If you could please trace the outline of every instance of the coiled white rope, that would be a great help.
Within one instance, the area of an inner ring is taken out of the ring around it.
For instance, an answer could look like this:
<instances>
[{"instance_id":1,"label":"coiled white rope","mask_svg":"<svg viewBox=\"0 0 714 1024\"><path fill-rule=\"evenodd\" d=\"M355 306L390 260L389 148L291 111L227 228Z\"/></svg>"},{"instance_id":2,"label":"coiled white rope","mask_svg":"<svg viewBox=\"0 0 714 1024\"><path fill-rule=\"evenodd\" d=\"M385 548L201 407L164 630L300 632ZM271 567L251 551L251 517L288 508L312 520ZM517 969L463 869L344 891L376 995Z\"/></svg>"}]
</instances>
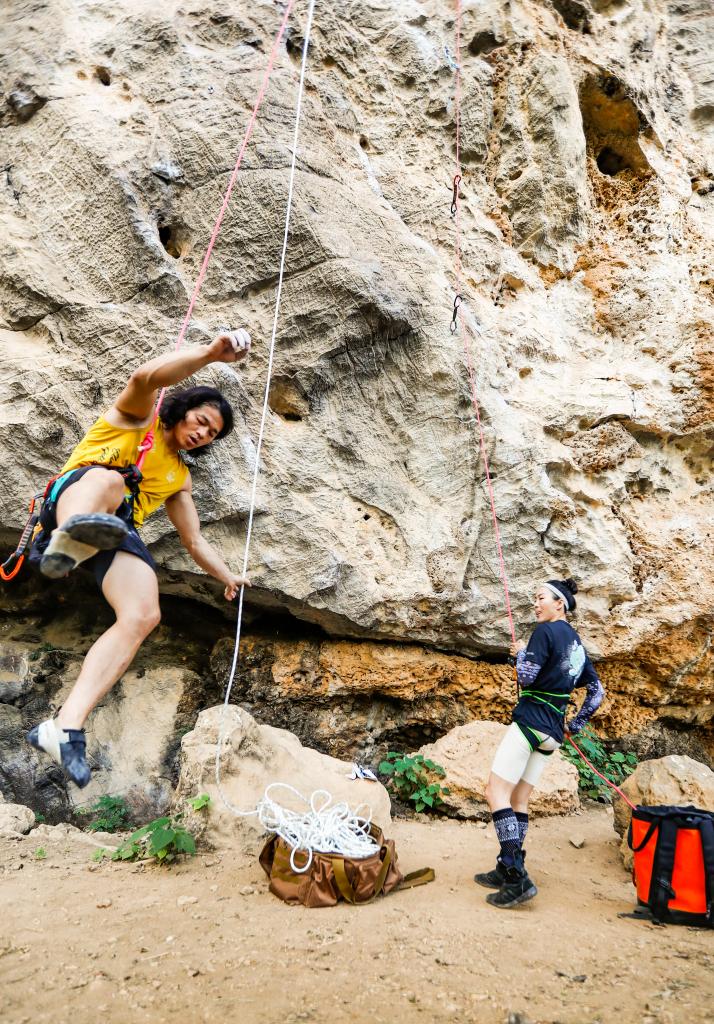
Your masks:
<instances>
[{"instance_id":1,"label":"coiled white rope","mask_svg":"<svg viewBox=\"0 0 714 1024\"><path fill-rule=\"evenodd\" d=\"M315 791L309 801L293 787L283 783L270 784L256 808L246 811L233 805L224 792L220 777L221 754L225 735L225 716L233 686L239 656L244 600L244 587L240 587L236 631L233 656L221 714L215 761L215 778L221 801L228 810L240 818L257 815L264 828L279 835L292 847L291 865L296 872L308 871L314 851L339 853L356 858L366 857L375 851L377 845L370 835L371 808L365 806L352 810L344 803L333 804L331 794L325 790ZM264 398L255 456L242 574L247 575L261 454L266 422L288 242L306 65L316 0L310 0L302 52L284 232L269 352ZM290 811L269 797L270 791L280 787L289 790L310 808L302 813ZM308 853L307 865L298 868L294 855L300 850ZM369 813L360 816L363 807Z\"/></svg>"},{"instance_id":2,"label":"coiled white rope","mask_svg":"<svg viewBox=\"0 0 714 1024\"><path fill-rule=\"evenodd\" d=\"M292 869L298 873L306 872L311 865L314 852L337 853L353 858L365 858L380 848L370 833L371 807L363 804L352 811L345 802L333 803L332 795L326 790L315 790L309 800L293 787L284 783L274 783L267 787L264 797L259 801L256 812L262 825L269 831L276 833L292 847L290 862ZM278 788L288 790L310 809L302 812L291 811L271 798L270 792ZM298 851L305 851L308 855L307 862L300 867L295 860Z\"/></svg>"}]
</instances>

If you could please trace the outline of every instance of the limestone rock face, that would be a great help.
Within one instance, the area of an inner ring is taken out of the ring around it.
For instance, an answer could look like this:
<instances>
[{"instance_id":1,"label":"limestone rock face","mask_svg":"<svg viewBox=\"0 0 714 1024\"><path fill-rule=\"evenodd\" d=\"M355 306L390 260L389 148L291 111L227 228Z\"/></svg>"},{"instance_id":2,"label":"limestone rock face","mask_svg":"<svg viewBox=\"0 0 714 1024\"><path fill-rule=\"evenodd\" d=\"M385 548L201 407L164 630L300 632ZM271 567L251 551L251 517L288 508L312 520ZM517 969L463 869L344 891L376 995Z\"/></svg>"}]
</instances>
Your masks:
<instances>
[{"instance_id":1,"label":"limestone rock face","mask_svg":"<svg viewBox=\"0 0 714 1024\"><path fill-rule=\"evenodd\" d=\"M235 815L234 810L252 811L265 794L267 787L277 783L286 783L309 801L316 790L327 790L335 803L346 802L353 811L361 806L384 829L391 821L391 805L386 789L378 782L350 779L352 765L301 745L297 737L285 730L259 724L243 709L220 707L208 708L199 715L195 728L182 739L180 776L176 792L177 803L183 808L185 800L205 792L213 798L209 808L187 818L193 831L215 846L234 845L238 841L253 846L265 830L256 815ZM303 811L307 806L289 789L275 786L270 792L270 798L288 809ZM220 791L216 783L216 754L220 738Z\"/></svg>"},{"instance_id":2,"label":"limestone rock face","mask_svg":"<svg viewBox=\"0 0 714 1024\"><path fill-rule=\"evenodd\" d=\"M0 833L6 832L22 834L26 834L35 824L35 814L30 808L23 805L4 802L0 803Z\"/></svg>"},{"instance_id":3,"label":"limestone rock face","mask_svg":"<svg viewBox=\"0 0 714 1024\"><path fill-rule=\"evenodd\" d=\"M446 776L440 782L449 789L449 794L443 797L445 809L455 817L480 820L490 820L490 813L484 794L494 755L506 729L502 724L488 721L473 721L465 725L456 727L434 743L422 746L418 752L446 769ZM580 808L577 770L556 751L551 757L538 785L534 790L529 805L529 812L534 816L572 813Z\"/></svg>"},{"instance_id":4,"label":"limestone rock face","mask_svg":"<svg viewBox=\"0 0 714 1024\"><path fill-rule=\"evenodd\" d=\"M708 767L685 755L672 755L640 763L621 788L634 804L646 806L680 806L693 805L704 810L714 810L714 772ZM622 838L621 851L626 868L630 869L632 865L632 854L627 843L627 834L632 814L626 803L615 795L613 802L614 808L614 828Z\"/></svg>"},{"instance_id":5,"label":"limestone rock face","mask_svg":"<svg viewBox=\"0 0 714 1024\"><path fill-rule=\"evenodd\" d=\"M624 4L487 0L464 3L462 77L462 332L449 333L454 287L454 223L449 212L455 138L453 8L435 0L359 0L319 9L311 43L289 251L250 565L252 611L287 612L338 637L427 645L466 656L503 656L509 639L496 551L463 354L463 331L470 340L517 631L530 627L532 590L545 577L572 575L580 581L583 638L612 681L614 734L637 733L663 718L711 736L712 700L714 328L710 271L714 249L714 88L708 68L714 20L708 0L629 0ZM169 349L181 322L281 15L275 3L121 0L72 4L10 0L3 12L0 167L0 536L9 542L22 525L27 497L44 484L142 360ZM248 325L255 345L245 372L218 366L199 376L222 387L237 409L237 431L191 471L205 534L236 568L241 562L282 235L304 3L299 4L280 55L188 333L188 344L203 342L223 323ZM144 531L162 570L163 590L211 604L220 590L197 570L162 513Z\"/></svg>"}]
</instances>

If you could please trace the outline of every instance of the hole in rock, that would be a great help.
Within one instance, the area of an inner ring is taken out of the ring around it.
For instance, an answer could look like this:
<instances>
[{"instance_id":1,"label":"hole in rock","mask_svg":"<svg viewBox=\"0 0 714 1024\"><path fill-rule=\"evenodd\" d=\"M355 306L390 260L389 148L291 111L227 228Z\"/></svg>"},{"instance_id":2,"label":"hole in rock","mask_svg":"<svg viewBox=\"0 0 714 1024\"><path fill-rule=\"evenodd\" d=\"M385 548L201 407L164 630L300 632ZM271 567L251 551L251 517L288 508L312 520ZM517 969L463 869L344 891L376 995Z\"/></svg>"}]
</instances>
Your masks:
<instances>
[{"instance_id":1,"label":"hole in rock","mask_svg":"<svg viewBox=\"0 0 714 1024\"><path fill-rule=\"evenodd\" d=\"M600 171L605 175L614 176L626 169L629 165L627 161L624 157L609 146L605 146L599 152L596 159L597 165Z\"/></svg>"},{"instance_id":2,"label":"hole in rock","mask_svg":"<svg viewBox=\"0 0 714 1024\"><path fill-rule=\"evenodd\" d=\"M304 395L292 379L287 377L277 377L272 380L269 395L269 408L286 422L301 422L309 411L309 405Z\"/></svg>"},{"instance_id":3,"label":"hole in rock","mask_svg":"<svg viewBox=\"0 0 714 1024\"><path fill-rule=\"evenodd\" d=\"M180 258L189 250L189 238L187 230L182 224L176 223L158 223L158 230L159 238L164 248L169 255L176 259Z\"/></svg>"},{"instance_id":4,"label":"hole in rock","mask_svg":"<svg viewBox=\"0 0 714 1024\"><path fill-rule=\"evenodd\" d=\"M360 136L359 143L360 147L364 150L367 150L369 147L369 140L364 136Z\"/></svg>"},{"instance_id":5,"label":"hole in rock","mask_svg":"<svg viewBox=\"0 0 714 1024\"><path fill-rule=\"evenodd\" d=\"M589 34L591 30L591 11L588 5L580 0L553 0L553 5L562 18L566 26L572 30L585 34Z\"/></svg>"},{"instance_id":6,"label":"hole in rock","mask_svg":"<svg viewBox=\"0 0 714 1024\"><path fill-rule=\"evenodd\" d=\"M80 69L76 73L76 77L81 80L86 80L88 76L86 72L85 71Z\"/></svg>"},{"instance_id":7,"label":"hole in rock","mask_svg":"<svg viewBox=\"0 0 714 1024\"><path fill-rule=\"evenodd\" d=\"M367 521L371 519L371 515L369 513L365 513L363 516L363 520Z\"/></svg>"},{"instance_id":8,"label":"hole in rock","mask_svg":"<svg viewBox=\"0 0 714 1024\"><path fill-rule=\"evenodd\" d=\"M469 44L468 49L472 55L477 56L488 54L497 48L503 45L504 40L499 38L491 31L487 30L476 33Z\"/></svg>"},{"instance_id":9,"label":"hole in rock","mask_svg":"<svg viewBox=\"0 0 714 1024\"><path fill-rule=\"evenodd\" d=\"M616 77L610 74L603 73L587 76L580 87L579 100L588 150L595 158L600 173L613 177L625 169L642 178L650 177L651 168L639 142L641 133L649 134L651 130L646 117L631 98L625 85Z\"/></svg>"},{"instance_id":10,"label":"hole in rock","mask_svg":"<svg viewBox=\"0 0 714 1024\"><path fill-rule=\"evenodd\" d=\"M111 76L109 70L103 66L97 66L94 70L94 77L103 85L108 87L111 83Z\"/></svg>"}]
</instances>

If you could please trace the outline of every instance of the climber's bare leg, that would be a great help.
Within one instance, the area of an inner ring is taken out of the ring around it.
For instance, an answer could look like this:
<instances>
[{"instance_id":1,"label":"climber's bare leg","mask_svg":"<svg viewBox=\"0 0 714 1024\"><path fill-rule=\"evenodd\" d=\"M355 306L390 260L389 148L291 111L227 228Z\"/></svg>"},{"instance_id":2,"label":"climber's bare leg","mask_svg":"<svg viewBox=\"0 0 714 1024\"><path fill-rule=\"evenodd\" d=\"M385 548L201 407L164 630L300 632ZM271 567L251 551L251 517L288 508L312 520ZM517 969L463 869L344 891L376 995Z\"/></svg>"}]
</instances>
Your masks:
<instances>
[{"instance_id":1,"label":"climber's bare leg","mask_svg":"<svg viewBox=\"0 0 714 1024\"><path fill-rule=\"evenodd\" d=\"M57 717L57 724L64 729L82 729L89 714L128 668L143 641L160 621L158 582L155 572L139 558L127 552L118 551L103 580L102 592L117 616L115 623L97 639L88 652L77 680Z\"/></svg>"}]
</instances>

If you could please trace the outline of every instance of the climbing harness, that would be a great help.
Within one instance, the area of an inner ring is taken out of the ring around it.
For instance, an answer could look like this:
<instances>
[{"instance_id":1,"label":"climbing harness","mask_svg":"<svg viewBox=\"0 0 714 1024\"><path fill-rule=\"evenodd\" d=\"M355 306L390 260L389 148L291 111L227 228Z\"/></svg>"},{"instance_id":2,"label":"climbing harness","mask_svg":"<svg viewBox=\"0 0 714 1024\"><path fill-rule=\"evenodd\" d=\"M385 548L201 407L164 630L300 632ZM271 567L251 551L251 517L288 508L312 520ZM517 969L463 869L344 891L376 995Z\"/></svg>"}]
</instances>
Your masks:
<instances>
[{"instance_id":1,"label":"climbing harness","mask_svg":"<svg viewBox=\"0 0 714 1024\"><path fill-rule=\"evenodd\" d=\"M499 570L512 642L516 644L516 638L508 582L496 509L494 493L476 385L476 379L470 343L468 326L464 321L464 307L462 289L462 266L460 204L460 186L462 179L461 156L461 60L462 0L456 0L455 58L452 64L455 76L455 113L456 153L451 210L455 223L455 293L450 331L453 335L461 331L470 387L471 399L476 418L481 457L483 463L492 521L499 561ZM521 695L516 671L515 676L517 695ZM480 335L480 330L477 324L475 328Z\"/></svg>"}]
</instances>

